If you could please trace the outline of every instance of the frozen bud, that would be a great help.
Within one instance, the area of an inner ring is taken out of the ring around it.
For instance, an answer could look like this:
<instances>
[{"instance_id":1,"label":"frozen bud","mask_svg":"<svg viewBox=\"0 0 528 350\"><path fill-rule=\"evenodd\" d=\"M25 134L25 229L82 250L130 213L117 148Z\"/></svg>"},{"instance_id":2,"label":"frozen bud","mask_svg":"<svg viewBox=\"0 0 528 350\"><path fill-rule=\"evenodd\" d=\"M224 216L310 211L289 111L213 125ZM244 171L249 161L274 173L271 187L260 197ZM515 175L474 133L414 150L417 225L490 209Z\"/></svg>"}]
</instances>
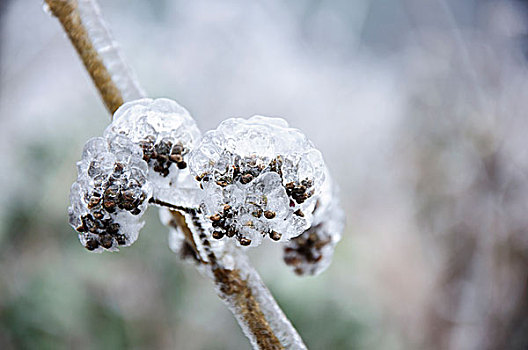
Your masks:
<instances>
[{"instance_id":1,"label":"frozen bud","mask_svg":"<svg viewBox=\"0 0 528 350\"><path fill-rule=\"evenodd\" d=\"M274 241L286 241L303 233L312 223L312 213L325 176L325 167L321 154L299 130L290 128L284 119L255 116L249 119L233 118L221 123L217 129L207 132L191 155L189 162L192 173L200 183L203 190L201 205L202 212L212 225L212 237L219 239L224 237L235 238L241 246L258 246L265 236Z\"/></svg>"},{"instance_id":2,"label":"frozen bud","mask_svg":"<svg viewBox=\"0 0 528 350\"><path fill-rule=\"evenodd\" d=\"M314 219L311 227L299 236L293 239L284 246L284 260L286 264L292 266L297 274L302 275L315 275L321 273L330 265L336 244L341 238L341 234L344 227L344 213L340 206L339 200L336 187L332 182L330 176L327 175L321 194L318 198L314 212Z\"/></svg>"},{"instance_id":3,"label":"frozen bud","mask_svg":"<svg viewBox=\"0 0 528 350\"><path fill-rule=\"evenodd\" d=\"M104 136L111 141L116 135L125 136L134 143L140 146L143 159L147 162L149 169L149 178L156 190L160 188L168 188L174 185L181 170L187 168L187 160L188 154L200 136L200 132L195 122L186 110L176 102L169 99L162 98L158 99L142 99L125 103L115 112L112 123L105 129Z\"/></svg>"},{"instance_id":4,"label":"frozen bud","mask_svg":"<svg viewBox=\"0 0 528 350\"><path fill-rule=\"evenodd\" d=\"M92 138L85 145L81 161L77 162L78 170L78 177L76 182L72 185L70 195L69 220L70 224L79 234L80 241L90 251L100 251L104 249L117 250L117 246L129 246L137 239L139 231L143 225L140 219L146 209L148 199L151 194L151 188L147 178L147 164L142 158L140 148L129 140L118 135L110 143L104 138Z\"/></svg>"}]
</instances>

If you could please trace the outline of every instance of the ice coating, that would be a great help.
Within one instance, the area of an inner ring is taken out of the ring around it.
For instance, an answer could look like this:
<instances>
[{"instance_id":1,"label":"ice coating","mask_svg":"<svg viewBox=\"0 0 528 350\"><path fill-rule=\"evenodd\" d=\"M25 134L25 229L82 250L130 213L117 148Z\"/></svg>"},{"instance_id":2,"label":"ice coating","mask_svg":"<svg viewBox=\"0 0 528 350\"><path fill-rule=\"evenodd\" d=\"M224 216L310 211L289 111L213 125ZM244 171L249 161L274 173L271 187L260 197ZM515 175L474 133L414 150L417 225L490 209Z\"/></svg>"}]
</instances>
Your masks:
<instances>
[{"instance_id":1,"label":"ice coating","mask_svg":"<svg viewBox=\"0 0 528 350\"><path fill-rule=\"evenodd\" d=\"M203 190L201 205L203 215L210 221L213 228L212 236L217 239L235 237L241 246L258 246L266 236L275 241L286 241L301 234L311 225L314 206L325 178L325 166L321 154L299 130L290 128L284 119L255 116L249 119L233 118L222 122L217 129L207 132L191 155L189 162L192 173L200 183Z\"/></svg>"},{"instance_id":2,"label":"ice coating","mask_svg":"<svg viewBox=\"0 0 528 350\"><path fill-rule=\"evenodd\" d=\"M197 211L191 209L186 212L179 212L185 217L185 230L179 225L175 219L174 215L168 208L160 208L160 221L169 228L169 234L168 239L170 249L179 255L183 260L202 263L212 263L225 268L230 269L234 268L233 253L233 247L224 241L212 240L204 233L210 229L210 224L202 220ZM210 259L214 255L214 262Z\"/></svg>"},{"instance_id":3,"label":"ice coating","mask_svg":"<svg viewBox=\"0 0 528 350\"><path fill-rule=\"evenodd\" d=\"M108 27L101 14L100 8L95 0L81 0L77 2L82 22L91 40L92 44L100 57L104 62L104 66L108 67L113 81L117 86L122 95L123 100L126 101L142 97L146 94L140 86L135 75L125 61L118 45L112 36Z\"/></svg>"},{"instance_id":4,"label":"ice coating","mask_svg":"<svg viewBox=\"0 0 528 350\"><path fill-rule=\"evenodd\" d=\"M141 147L143 156L149 167L149 179L154 186L155 190L173 188L182 169L187 169L187 157L189 152L200 137L200 132L195 122L186 110L173 100L162 98L153 100L146 98L125 103L115 112L112 123L105 129L104 136L109 139L116 135L123 135Z\"/></svg>"},{"instance_id":5,"label":"ice coating","mask_svg":"<svg viewBox=\"0 0 528 350\"><path fill-rule=\"evenodd\" d=\"M135 242L143 225L140 219L146 209L148 200L151 194L151 186L147 179L147 164L142 158L142 153L139 147L123 136L115 135L110 141L100 137L89 139L84 148L81 161L77 162L78 172L78 178L72 185L70 194L69 223L79 234L80 241L90 251L117 250L117 246L128 246Z\"/></svg>"},{"instance_id":6,"label":"ice coating","mask_svg":"<svg viewBox=\"0 0 528 350\"><path fill-rule=\"evenodd\" d=\"M312 226L301 235L293 239L284 246L284 260L286 264L292 267L297 274L302 275L316 275L322 272L330 265L336 245L339 241L344 228L345 216L339 202L338 191L336 186L328 174L323 185L322 192L317 201Z\"/></svg>"}]
</instances>

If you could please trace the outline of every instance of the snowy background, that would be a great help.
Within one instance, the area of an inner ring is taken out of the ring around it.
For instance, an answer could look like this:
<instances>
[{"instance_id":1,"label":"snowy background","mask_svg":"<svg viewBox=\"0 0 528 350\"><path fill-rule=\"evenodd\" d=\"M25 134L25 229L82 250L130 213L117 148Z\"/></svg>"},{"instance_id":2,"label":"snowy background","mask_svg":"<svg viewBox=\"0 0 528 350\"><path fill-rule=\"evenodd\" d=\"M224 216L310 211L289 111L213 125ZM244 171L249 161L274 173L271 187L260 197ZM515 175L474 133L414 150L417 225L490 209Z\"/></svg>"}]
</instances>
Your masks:
<instances>
[{"instance_id":1,"label":"snowy background","mask_svg":"<svg viewBox=\"0 0 528 350\"><path fill-rule=\"evenodd\" d=\"M431 0L286 1L143 1L101 0L102 10L129 63L150 96L174 98L191 112L202 130L211 129L226 117L260 115L283 116L295 127L302 129L322 152L339 185L348 225L330 268L318 278L298 278L281 261L281 250L269 244L251 252L251 259L310 349L520 349L528 347L528 121L527 23L524 1ZM87 138L100 135L110 120L88 76L57 21L44 12L40 1L2 0L0 8L0 348L43 349L79 348L244 349L249 345L232 316L216 296L209 282L169 251L166 231L158 222L156 209L147 212L147 226L136 244L116 254L89 255L67 223L68 189L76 177L75 163Z\"/></svg>"}]
</instances>

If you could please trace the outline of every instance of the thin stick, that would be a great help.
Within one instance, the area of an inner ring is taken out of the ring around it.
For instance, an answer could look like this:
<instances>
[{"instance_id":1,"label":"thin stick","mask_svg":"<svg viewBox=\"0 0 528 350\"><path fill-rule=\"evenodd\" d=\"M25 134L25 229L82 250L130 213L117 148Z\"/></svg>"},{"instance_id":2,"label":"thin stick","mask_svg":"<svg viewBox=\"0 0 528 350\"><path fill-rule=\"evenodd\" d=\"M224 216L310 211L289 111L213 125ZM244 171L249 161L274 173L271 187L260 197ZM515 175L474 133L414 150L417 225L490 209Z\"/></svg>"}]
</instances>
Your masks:
<instances>
[{"instance_id":1,"label":"thin stick","mask_svg":"<svg viewBox=\"0 0 528 350\"><path fill-rule=\"evenodd\" d=\"M175 205L171 203L166 202L156 198L150 198L148 203L156 205L160 207L164 207L174 211L181 211L187 213L194 212L198 212L199 210L198 208L194 208L184 207L179 205Z\"/></svg>"},{"instance_id":2,"label":"thin stick","mask_svg":"<svg viewBox=\"0 0 528 350\"><path fill-rule=\"evenodd\" d=\"M72 44L75 48L92 79L108 111L112 114L127 100L142 97L144 94L125 64L120 55L117 46L115 45L98 14L98 8L94 1L84 1L87 15L91 17L91 25L97 27L95 35L100 42L97 46L90 34L90 30L86 25L79 7L79 3L75 0L45 0L52 14L60 21ZM105 55L113 64L113 69L116 73L111 72L105 62Z\"/></svg>"}]
</instances>

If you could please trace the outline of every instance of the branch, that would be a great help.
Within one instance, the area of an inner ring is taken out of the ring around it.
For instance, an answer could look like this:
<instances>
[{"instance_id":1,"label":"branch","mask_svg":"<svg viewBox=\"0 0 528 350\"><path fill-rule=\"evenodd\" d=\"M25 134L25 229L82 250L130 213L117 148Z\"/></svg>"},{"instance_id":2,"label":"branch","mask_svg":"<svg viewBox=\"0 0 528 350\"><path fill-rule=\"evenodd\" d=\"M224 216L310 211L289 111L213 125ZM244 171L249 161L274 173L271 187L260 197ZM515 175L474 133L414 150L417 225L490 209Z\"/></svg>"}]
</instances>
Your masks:
<instances>
[{"instance_id":1,"label":"branch","mask_svg":"<svg viewBox=\"0 0 528 350\"><path fill-rule=\"evenodd\" d=\"M304 343L256 272L242 253L234 253L235 269L229 269L224 266L211 249L198 215L197 209L179 207L153 198L150 203L169 208L172 216L171 226L182 230L190 247L194 250L196 260L216 286L217 293L234 315L245 334L256 349L306 349ZM94 0L52 0L45 0L54 16L58 18L89 73L111 115L126 101L144 96L143 91L124 62L101 17L97 5Z\"/></svg>"},{"instance_id":2,"label":"branch","mask_svg":"<svg viewBox=\"0 0 528 350\"><path fill-rule=\"evenodd\" d=\"M126 101L142 97L144 93L122 58L118 48L102 20L98 6L94 1L90 0L45 0L51 12L61 23L72 44L75 48L92 79L108 111L112 114Z\"/></svg>"},{"instance_id":3,"label":"branch","mask_svg":"<svg viewBox=\"0 0 528 350\"><path fill-rule=\"evenodd\" d=\"M190 246L194 249L193 256L197 258L201 270L213 280L218 295L234 315L243 331L250 341L255 349L307 349L301 338L262 281L257 271L251 267L245 255L237 251L231 253L235 263L234 267L226 268L218 258L213 250L209 249L211 245L206 235L196 211L192 210L182 214L174 210L170 210L172 217L168 225L176 229L180 224L182 215L187 216L187 225L182 229Z\"/></svg>"}]
</instances>

